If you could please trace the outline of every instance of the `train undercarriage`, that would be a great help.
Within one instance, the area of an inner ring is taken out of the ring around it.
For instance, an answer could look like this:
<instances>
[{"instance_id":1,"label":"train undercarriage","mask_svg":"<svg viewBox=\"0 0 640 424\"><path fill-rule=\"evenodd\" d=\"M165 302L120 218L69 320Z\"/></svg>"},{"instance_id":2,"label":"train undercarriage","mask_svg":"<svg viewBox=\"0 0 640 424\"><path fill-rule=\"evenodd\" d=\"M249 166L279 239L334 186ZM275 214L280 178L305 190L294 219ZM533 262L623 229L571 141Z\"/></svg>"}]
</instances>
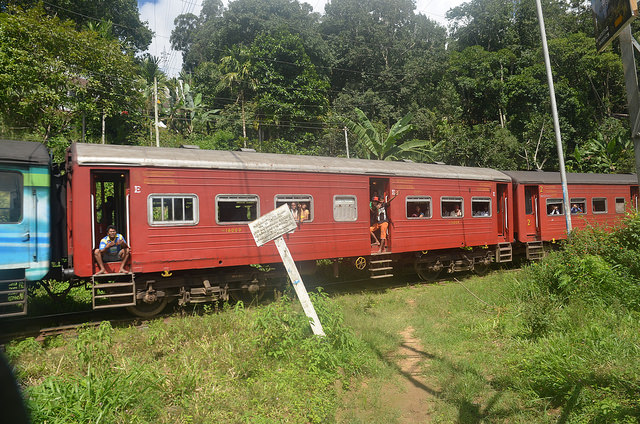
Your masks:
<instances>
[{"instance_id":1,"label":"train undercarriage","mask_svg":"<svg viewBox=\"0 0 640 424\"><path fill-rule=\"evenodd\" d=\"M259 265L210 269L138 274L118 274L114 273L95 275L85 282L76 281L69 286L84 284L92 291L92 309L125 308L134 315L147 318L157 315L171 302L175 302L180 306L196 303L235 300L252 301L260 298L264 293L274 289L283 290L286 282L286 272L281 264ZM508 263L516 255L533 261L544 257L545 248L542 242L531 242L514 246L510 243L488 246L401 253L374 254L366 257L332 259L327 262L332 264L330 273L336 279L350 268L362 278L367 271L369 278L384 278L413 271L424 282L433 282L445 274L469 271L481 276L487 273L492 263ZM0 291L0 317L26 314L26 292L24 281L12 286L5 283L10 290ZM317 261L308 261L299 264L301 274L308 276L316 273ZM53 298L57 294L48 292Z\"/></svg>"}]
</instances>

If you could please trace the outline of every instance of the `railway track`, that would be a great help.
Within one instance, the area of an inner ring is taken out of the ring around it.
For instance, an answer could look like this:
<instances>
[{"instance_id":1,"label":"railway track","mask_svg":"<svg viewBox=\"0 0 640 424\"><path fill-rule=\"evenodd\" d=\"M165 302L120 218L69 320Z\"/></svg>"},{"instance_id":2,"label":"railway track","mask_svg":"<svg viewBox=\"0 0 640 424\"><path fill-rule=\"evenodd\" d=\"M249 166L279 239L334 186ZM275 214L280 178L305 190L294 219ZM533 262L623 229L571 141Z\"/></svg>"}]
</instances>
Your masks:
<instances>
[{"instance_id":1,"label":"railway track","mask_svg":"<svg viewBox=\"0 0 640 424\"><path fill-rule=\"evenodd\" d=\"M0 328L0 346L11 341L31 337L41 341L52 336L77 333L79 328L84 327L98 326L103 321L110 321L113 326L142 325L148 320L132 316L125 309L114 309L110 310L91 310L36 316L16 317L4 319ZM436 284L447 284L454 283L451 275L446 275L432 282L427 283L419 280L414 274L404 274L384 279L358 278L346 280L314 277L305 282L310 292L320 288L329 295L337 295L367 292L376 292L410 286ZM198 305L190 305L179 309L185 313L200 313L205 310ZM156 319L175 315L178 307L168 309L164 312L150 319ZM265 292L281 291L286 285L269 287ZM264 299L256 302L244 302L248 306L269 301ZM472 273L458 273L455 277L463 279Z\"/></svg>"}]
</instances>

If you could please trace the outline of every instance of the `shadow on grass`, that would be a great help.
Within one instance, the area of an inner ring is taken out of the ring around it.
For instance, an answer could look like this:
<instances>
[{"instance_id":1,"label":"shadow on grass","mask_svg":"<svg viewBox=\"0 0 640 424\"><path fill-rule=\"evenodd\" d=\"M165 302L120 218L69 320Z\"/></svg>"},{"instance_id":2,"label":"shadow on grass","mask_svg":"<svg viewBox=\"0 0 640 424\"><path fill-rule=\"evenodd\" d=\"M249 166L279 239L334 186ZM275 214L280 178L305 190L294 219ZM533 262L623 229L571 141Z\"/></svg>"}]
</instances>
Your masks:
<instances>
[{"instance_id":1,"label":"shadow on grass","mask_svg":"<svg viewBox=\"0 0 640 424\"><path fill-rule=\"evenodd\" d=\"M576 385L573 389L569 398L566 404L563 409L562 413L558 419L557 424L565 424L567 421L571 413L575 408L578 402L579 397L583 387L582 385Z\"/></svg>"},{"instance_id":2,"label":"shadow on grass","mask_svg":"<svg viewBox=\"0 0 640 424\"><path fill-rule=\"evenodd\" d=\"M458 365L443 357L426 352L411 346L405 343L401 343L403 347L412 351L423 359L427 359L441 362L457 374L470 373L480 379L494 390L497 391L484 405L476 403L469 399L462 399L458 396L452 396L443 391L436 389L425 384L420 381L413 375L403 370L397 363L374 347L371 346L381 360L390 366L416 387L422 390L426 393L434 397L450 404L455 405L458 411L458 417L457 422L466 424L480 423L488 419L503 418L509 417L520 411L520 408L504 409L495 409L496 404L503 394L502 389L497 387L494 382L488 380L474 369Z\"/></svg>"}]
</instances>

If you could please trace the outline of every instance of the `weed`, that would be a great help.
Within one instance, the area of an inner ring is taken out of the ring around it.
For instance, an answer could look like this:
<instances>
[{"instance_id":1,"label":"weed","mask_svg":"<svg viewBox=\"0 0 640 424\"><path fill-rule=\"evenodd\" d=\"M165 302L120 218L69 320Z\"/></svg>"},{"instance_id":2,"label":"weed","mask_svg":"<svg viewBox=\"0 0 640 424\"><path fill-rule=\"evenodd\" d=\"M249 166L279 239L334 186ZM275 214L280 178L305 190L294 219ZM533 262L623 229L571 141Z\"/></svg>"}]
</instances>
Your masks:
<instances>
[{"instance_id":1,"label":"weed","mask_svg":"<svg viewBox=\"0 0 640 424\"><path fill-rule=\"evenodd\" d=\"M96 328L93 327L80 329L75 344L75 349L82 366L91 366L91 364L99 366L107 366L113 362L113 356L111 352L113 341L112 336L114 331L109 321L104 321Z\"/></svg>"},{"instance_id":2,"label":"weed","mask_svg":"<svg viewBox=\"0 0 640 424\"><path fill-rule=\"evenodd\" d=\"M10 360L14 360L20 357L25 355L36 354L42 352L42 347L33 337L29 337L16 343L13 343L6 346L6 352L7 356Z\"/></svg>"},{"instance_id":3,"label":"weed","mask_svg":"<svg viewBox=\"0 0 640 424\"><path fill-rule=\"evenodd\" d=\"M43 384L28 389L29 400L28 404L31 410L33 422L64 423L82 422L103 423L129 423L131 413L147 403L144 399L148 392L155 387L155 381L151 379L142 371L137 369L128 373L113 369L108 372L97 372L89 364L86 375L82 376L56 377L50 377Z\"/></svg>"}]
</instances>

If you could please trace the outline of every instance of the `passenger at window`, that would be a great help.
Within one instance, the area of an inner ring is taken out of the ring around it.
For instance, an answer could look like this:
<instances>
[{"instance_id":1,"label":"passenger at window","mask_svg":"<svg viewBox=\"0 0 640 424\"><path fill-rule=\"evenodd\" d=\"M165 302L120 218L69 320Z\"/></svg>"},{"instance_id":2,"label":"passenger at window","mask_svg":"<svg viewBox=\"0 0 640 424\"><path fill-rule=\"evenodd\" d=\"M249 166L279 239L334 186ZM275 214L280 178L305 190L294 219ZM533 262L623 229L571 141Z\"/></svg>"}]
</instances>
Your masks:
<instances>
[{"instance_id":1,"label":"passenger at window","mask_svg":"<svg viewBox=\"0 0 640 424\"><path fill-rule=\"evenodd\" d=\"M560 215L560 213L559 209L557 205L553 205L551 210L550 215Z\"/></svg>"},{"instance_id":2,"label":"passenger at window","mask_svg":"<svg viewBox=\"0 0 640 424\"><path fill-rule=\"evenodd\" d=\"M308 221L310 218L310 212L306 203L301 203L300 206L300 222Z\"/></svg>"},{"instance_id":3,"label":"passenger at window","mask_svg":"<svg viewBox=\"0 0 640 424\"><path fill-rule=\"evenodd\" d=\"M298 206L296 202L291 202L290 205L290 209L296 223L300 221L300 212L298 208Z\"/></svg>"},{"instance_id":4,"label":"passenger at window","mask_svg":"<svg viewBox=\"0 0 640 424\"><path fill-rule=\"evenodd\" d=\"M111 225L108 228L108 234L100 241L99 248L94 250L94 256L100 268L96 275L106 273L104 262L116 262L120 261L120 266L119 273L127 273L126 264L130 254L130 249L123 236L117 232L115 226Z\"/></svg>"},{"instance_id":5,"label":"passenger at window","mask_svg":"<svg viewBox=\"0 0 640 424\"><path fill-rule=\"evenodd\" d=\"M573 204L570 210L572 214L582 213L583 212L581 208L576 204Z\"/></svg>"},{"instance_id":6,"label":"passenger at window","mask_svg":"<svg viewBox=\"0 0 640 424\"><path fill-rule=\"evenodd\" d=\"M415 212L410 216L413 217L424 217L424 213L419 205L416 205L415 208Z\"/></svg>"},{"instance_id":7,"label":"passenger at window","mask_svg":"<svg viewBox=\"0 0 640 424\"><path fill-rule=\"evenodd\" d=\"M459 206L460 205L456 205L454 210L451 214L451 216L456 217L462 217L462 212Z\"/></svg>"}]
</instances>

